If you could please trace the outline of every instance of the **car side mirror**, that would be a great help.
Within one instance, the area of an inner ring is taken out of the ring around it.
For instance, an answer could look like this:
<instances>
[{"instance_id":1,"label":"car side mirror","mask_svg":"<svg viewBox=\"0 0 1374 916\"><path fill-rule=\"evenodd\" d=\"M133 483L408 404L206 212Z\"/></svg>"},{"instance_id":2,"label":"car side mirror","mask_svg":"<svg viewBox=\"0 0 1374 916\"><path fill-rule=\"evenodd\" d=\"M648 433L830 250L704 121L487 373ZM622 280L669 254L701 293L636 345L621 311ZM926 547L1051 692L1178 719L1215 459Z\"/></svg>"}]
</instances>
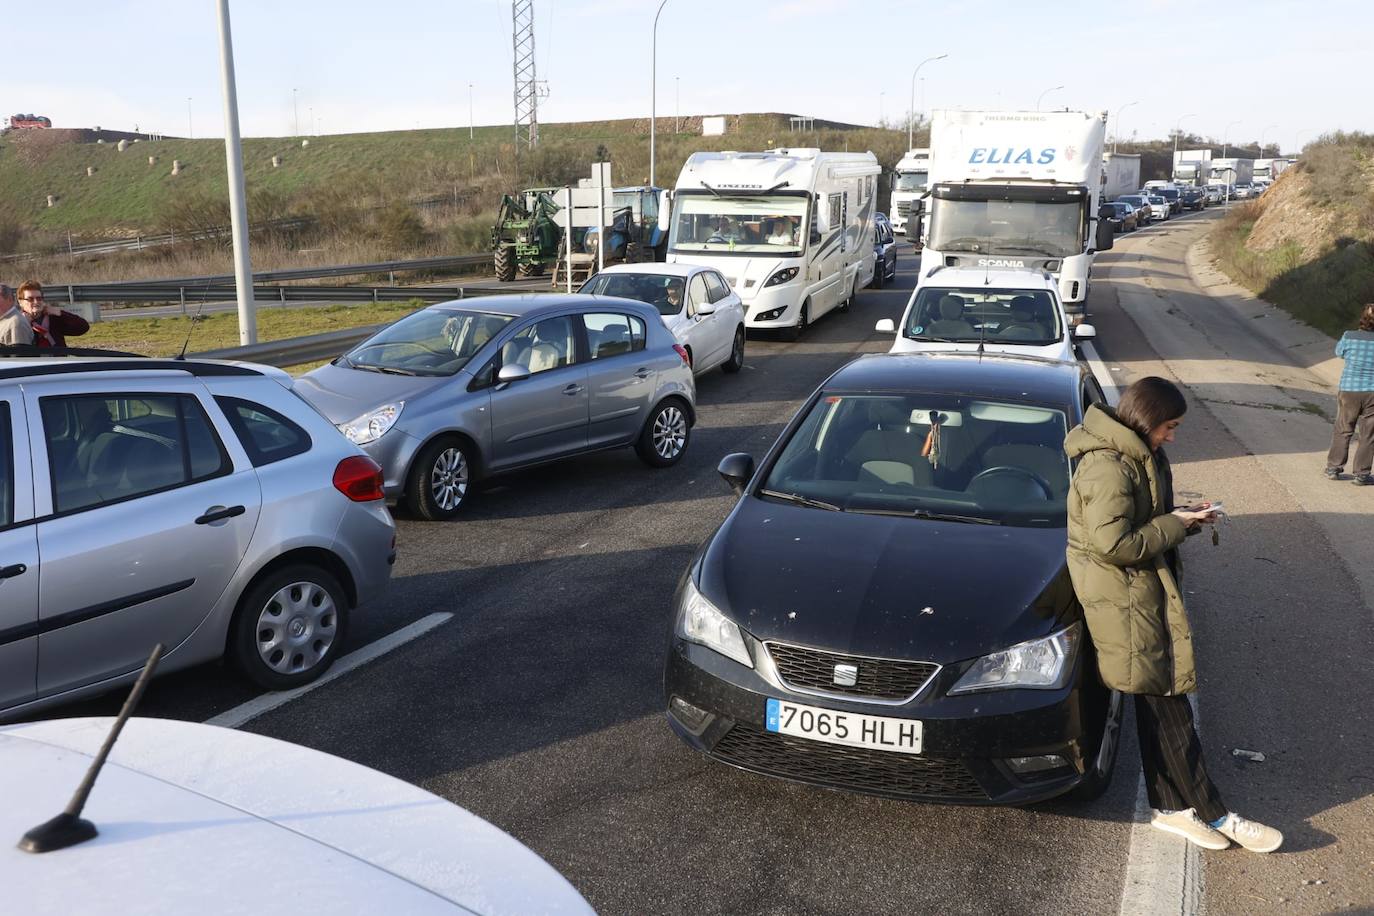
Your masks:
<instances>
[{"instance_id":1,"label":"car side mirror","mask_svg":"<svg viewBox=\"0 0 1374 916\"><path fill-rule=\"evenodd\" d=\"M878 321L875 326L875 331L879 333L896 333L896 329L894 320L890 318L883 318Z\"/></svg>"},{"instance_id":2,"label":"car side mirror","mask_svg":"<svg viewBox=\"0 0 1374 916\"><path fill-rule=\"evenodd\" d=\"M1082 323L1077 325L1073 329L1073 336L1075 340L1087 340L1096 338L1097 334L1094 326L1090 324Z\"/></svg>"},{"instance_id":3,"label":"car side mirror","mask_svg":"<svg viewBox=\"0 0 1374 916\"><path fill-rule=\"evenodd\" d=\"M498 385L506 385L526 379L530 377L531 373L528 367L518 364L508 364L502 366L497 375L497 381Z\"/></svg>"},{"instance_id":4,"label":"car side mirror","mask_svg":"<svg viewBox=\"0 0 1374 916\"><path fill-rule=\"evenodd\" d=\"M742 496L745 488L755 469L754 460L751 455L744 453L732 453L725 456L721 461L718 467L718 472L731 487L737 496Z\"/></svg>"},{"instance_id":5,"label":"car side mirror","mask_svg":"<svg viewBox=\"0 0 1374 916\"><path fill-rule=\"evenodd\" d=\"M698 315L704 316L708 316L716 312L716 304L709 302L702 302L695 305L695 310Z\"/></svg>"}]
</instances>

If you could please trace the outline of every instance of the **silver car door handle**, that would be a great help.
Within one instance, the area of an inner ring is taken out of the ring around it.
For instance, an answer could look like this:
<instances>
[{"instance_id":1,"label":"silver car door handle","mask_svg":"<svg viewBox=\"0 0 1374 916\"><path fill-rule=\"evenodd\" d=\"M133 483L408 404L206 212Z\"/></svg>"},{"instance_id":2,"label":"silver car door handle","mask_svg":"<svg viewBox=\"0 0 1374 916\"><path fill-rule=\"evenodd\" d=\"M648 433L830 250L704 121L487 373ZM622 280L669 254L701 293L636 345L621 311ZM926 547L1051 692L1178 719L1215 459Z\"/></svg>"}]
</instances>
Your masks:
<instances>
[{"instance_id":1,"label":"silver car door handle","mask_svg":"<svg viewBox=\"0 0 1374 916\"><path fill-rule=\"evenodd\" d=\"M640 368L633 374L641 380L647 379L650 375L650 371L646 368Z\"/></svg>"},{"instance_id":2,"label":"silver car door handle","mask_svg":"<svg viewBox=\"0 0 1374 916\"><path fill-rule=\"evenodd\" d=\"M24 574L27 570L26 564L14 564L8 566L0 567L0 580L11 578Z\"/></svg>"},{"instance_id":3,"label":"silver car door handle","mask_svg":"<svg viewBox=\"0 0 1374 916\"><path fill-rule=\"evenodd\" d=\"M200 516L195 519L195 524L203 525L243 515L246 510L244 506L240 505L231 507L215 506L208 509Z\"/></svg>"},{"instance_id":4,"label":"silver car door handle","mask_svg":"<svg viewBox=\"0 0 1374 916\"><path fill-rule=\"evenodd\" d=\"M583 391L582 386L575 383L567 385L563 391L565 395L573 396Z\"/></svg>"}]
</instances>

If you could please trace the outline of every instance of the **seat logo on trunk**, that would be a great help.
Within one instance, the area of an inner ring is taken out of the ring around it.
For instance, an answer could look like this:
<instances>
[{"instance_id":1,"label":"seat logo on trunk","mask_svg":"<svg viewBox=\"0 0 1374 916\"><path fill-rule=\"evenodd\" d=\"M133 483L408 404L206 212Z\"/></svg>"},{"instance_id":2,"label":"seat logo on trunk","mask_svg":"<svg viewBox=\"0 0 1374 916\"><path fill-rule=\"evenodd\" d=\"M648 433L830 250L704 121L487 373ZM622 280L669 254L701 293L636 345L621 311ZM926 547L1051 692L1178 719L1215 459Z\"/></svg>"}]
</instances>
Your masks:
<instances>
[{"instance_id":1,"label":"seat logo on trunk","mask_svg":"<svg viewBox=\"0 0 1374 916\"><path fill-rule=\"evenodd\" d=\"M855 686L857 682L858 670L857 666L852 664L838 664L834 666L833 675L833 683L838 686L845 686L850 687Z\"/></svg>"}]
</instances>

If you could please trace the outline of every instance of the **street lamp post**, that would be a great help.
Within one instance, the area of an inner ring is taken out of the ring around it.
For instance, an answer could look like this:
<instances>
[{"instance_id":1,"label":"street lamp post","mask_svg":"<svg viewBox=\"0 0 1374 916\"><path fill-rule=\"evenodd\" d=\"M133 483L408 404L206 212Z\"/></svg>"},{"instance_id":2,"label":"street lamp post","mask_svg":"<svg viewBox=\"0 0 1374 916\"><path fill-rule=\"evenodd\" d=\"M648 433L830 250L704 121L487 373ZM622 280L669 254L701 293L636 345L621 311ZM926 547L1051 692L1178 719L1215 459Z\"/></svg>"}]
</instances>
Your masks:
<instances>
[{"instance_id":1,"label":"street lamp post","mask_svg":"<svg viewBox=\"0 0 1374 916\"><path fill-rule=\"evenodd\" d=\"M192 103L192 97L187 97L188 119L188 139L193 139Z\"/></svg>"},{"instance_id":2,"label":"street lamp post","mask_svg":"<svg viewBox=\"0 0 1374 916\"><path fill-rule=\"evenodd\" d=\"M218 0L218 18L221 53L221 77L225 124L225 141L231 221L231 235L234 258L240 344L246 346L257 342L256 307L253 294L246 201L228 0Z\"/></svg>"},{"instance_id":3,"label":"street lamp post","mask_svg":"<svg viewBox=\"0 0 1374 916\"><path fill-rule=\"evenodd\" d=\"M300 135L299 124L297 98L298 89L293 87L293 125L294 135L298 137Z\"/></svg>"},{"instance_id":4,"label":"street lamp post","mask_svg":"<svg viewBox=\"0 0 1374 916\"><path fill-rule=\"evenodd\" d=\"M922 68L928 63L947 58L948 53L943 53L937 56L925 59L919 63L913 72L911 81L910 104L908 124L908 139L907 150L914 148L914 126L916 113L915 100L915 90L917 76Z\"/></svg>"},{"instance_id":5,"label":"street lamp post","mask_svg":"<svg viewBox=\"0 0 1374 916\"><path fill-rule=\"evenodd\" d=\"M1226 155L1228 147L1228 141L1230 128L1242 122L1238 120L1227 124L1223 134L1223 148L1221 158L1226 158Z\"/></svg>"},{"instance_id":6,"label":"street lamp post","mask_svg":"<svg viewBox=\"0 0 1374 916\"><path fill-rule=\"evenodd\" d=\"M1135 100L1124 105L1117 109L1116 114L1116 126L1114 130L1113 143L1112 151L1114 155L1117 151L1117 145L1119 141L1120 131L1120 118L1121 112L1130 107L1139 103L1139 100Z\"/></svg>"},{"instance_id":7,"label":"street lamp post","mask_svg":"<svg viewBox=\"0 0 1374 916\"><path fill-rule=\"evenodd\" d=\"M1265 127L1261 132L1260 157L1263 158L1266 145L1265 140L1267 133L1271 130L1275 129L1280 125L1272 124Z\"/></svg>"},{"instance_id":8,"label":"street lamp post","mask_svg":"<svg viewBox=\"0 0 1374 916\"><path fill-rule=\"evenodd\" d=\"M1197 113L1190 113L1181 116L1177 119L1174 134L1174 145L1173 147L1174 159L1176 162L1178 147L1178 143L1181 132L1181 122L1188 118L1197 116Z\"/></svg>"},{"instance_id":9,"label":"street lamp post","mask_svg":"<svg viewBox=\"0 0 1374 916\"><path fill-rule=\"evenodd\" d=\"M468 82L469 108L469 138L471 142L474 138L474 130L473 83Z\"/></svg>"},{"instance_id":10,"label":"street lamp post","mask_svg":"<svg viewBox=\"0 0 1374 916\"><path fill-rule=\"evenodd\" d=\"M653 23L651 47L651 124L649 185L654 188L656 175L656 37L659 18L667 0L661 0L657 9Z\"/></svg>"},{"instance_id":11,"label":"street lamp post","mask_svg":"<svg viewBox=\"0 0 1374 916\"><path fill-rule=\"evenodd\" d=\"M680 134L680 76L674 76L675 88L675 126L674 135Z\"/></svg>"},{"instance_id":12,"label":"street lamp post","mask_svg":"<svg viewBox=\"0 0 1374 916\"><path fill-rule=\"evenodd\" d=\"M1060 86L1051 87L1041 92L1037 99L1036 106L1038 112L1041 108L1041 104L1045 95L1051 92L1064 89L1064 85L1058 85Z\"/></svg>"},{"instance_id":13,"label":"street lamp post","mask_svg":"<svg viewBox=\"0 0 1374 916\"><path fill-rule=\"evenodd\" d=\"M880 109L879 125L881 126L885 119L885 106L884 104L886 91L884 90L879 93L879 111Z\"/></svg>"}]
</instances>

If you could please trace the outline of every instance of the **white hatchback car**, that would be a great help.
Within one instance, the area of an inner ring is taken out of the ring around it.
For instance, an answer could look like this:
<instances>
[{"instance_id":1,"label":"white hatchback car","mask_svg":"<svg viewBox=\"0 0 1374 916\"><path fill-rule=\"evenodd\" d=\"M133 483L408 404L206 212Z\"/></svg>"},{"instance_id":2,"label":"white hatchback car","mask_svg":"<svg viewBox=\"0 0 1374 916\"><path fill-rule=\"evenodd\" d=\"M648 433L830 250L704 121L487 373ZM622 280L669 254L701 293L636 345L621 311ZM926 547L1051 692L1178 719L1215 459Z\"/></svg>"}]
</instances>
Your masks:
<instances>
[{"instance_id":1,"label":"white hatchback car","mask_svg":"<svg viewBox=\"0 0 1374 916\"><path fill-rule=\"evenodd\" d=\"M584 294L612 296L645 302L657 308L665 324L688 353L694 374L699 375L718 366L727 373L736 373L743 367L745 342L745 312L740 298L717 271L711 268L686 264L650 262L618 264L608 267L591 277L578 291Z\"/></svg>"},{"instance_id":2,"label":"white hatchback car","mask_svg":"<svg viewBox=\"0 0 1374 916\"><path fill-rule=\"evenodd\" d=\"M1024 269L983 270L974 268L939 267L922 277L909 300L899 328L891 319L881 319L876 326L877 332L897 334L890 352L976 352L981 346L985 352L1018 354L1063 360L1075 360L1075 341L1097 336L1092 324L1080 324L1070 330L1054 277L1047 272Z\"/></svg>"}]
</instances>

